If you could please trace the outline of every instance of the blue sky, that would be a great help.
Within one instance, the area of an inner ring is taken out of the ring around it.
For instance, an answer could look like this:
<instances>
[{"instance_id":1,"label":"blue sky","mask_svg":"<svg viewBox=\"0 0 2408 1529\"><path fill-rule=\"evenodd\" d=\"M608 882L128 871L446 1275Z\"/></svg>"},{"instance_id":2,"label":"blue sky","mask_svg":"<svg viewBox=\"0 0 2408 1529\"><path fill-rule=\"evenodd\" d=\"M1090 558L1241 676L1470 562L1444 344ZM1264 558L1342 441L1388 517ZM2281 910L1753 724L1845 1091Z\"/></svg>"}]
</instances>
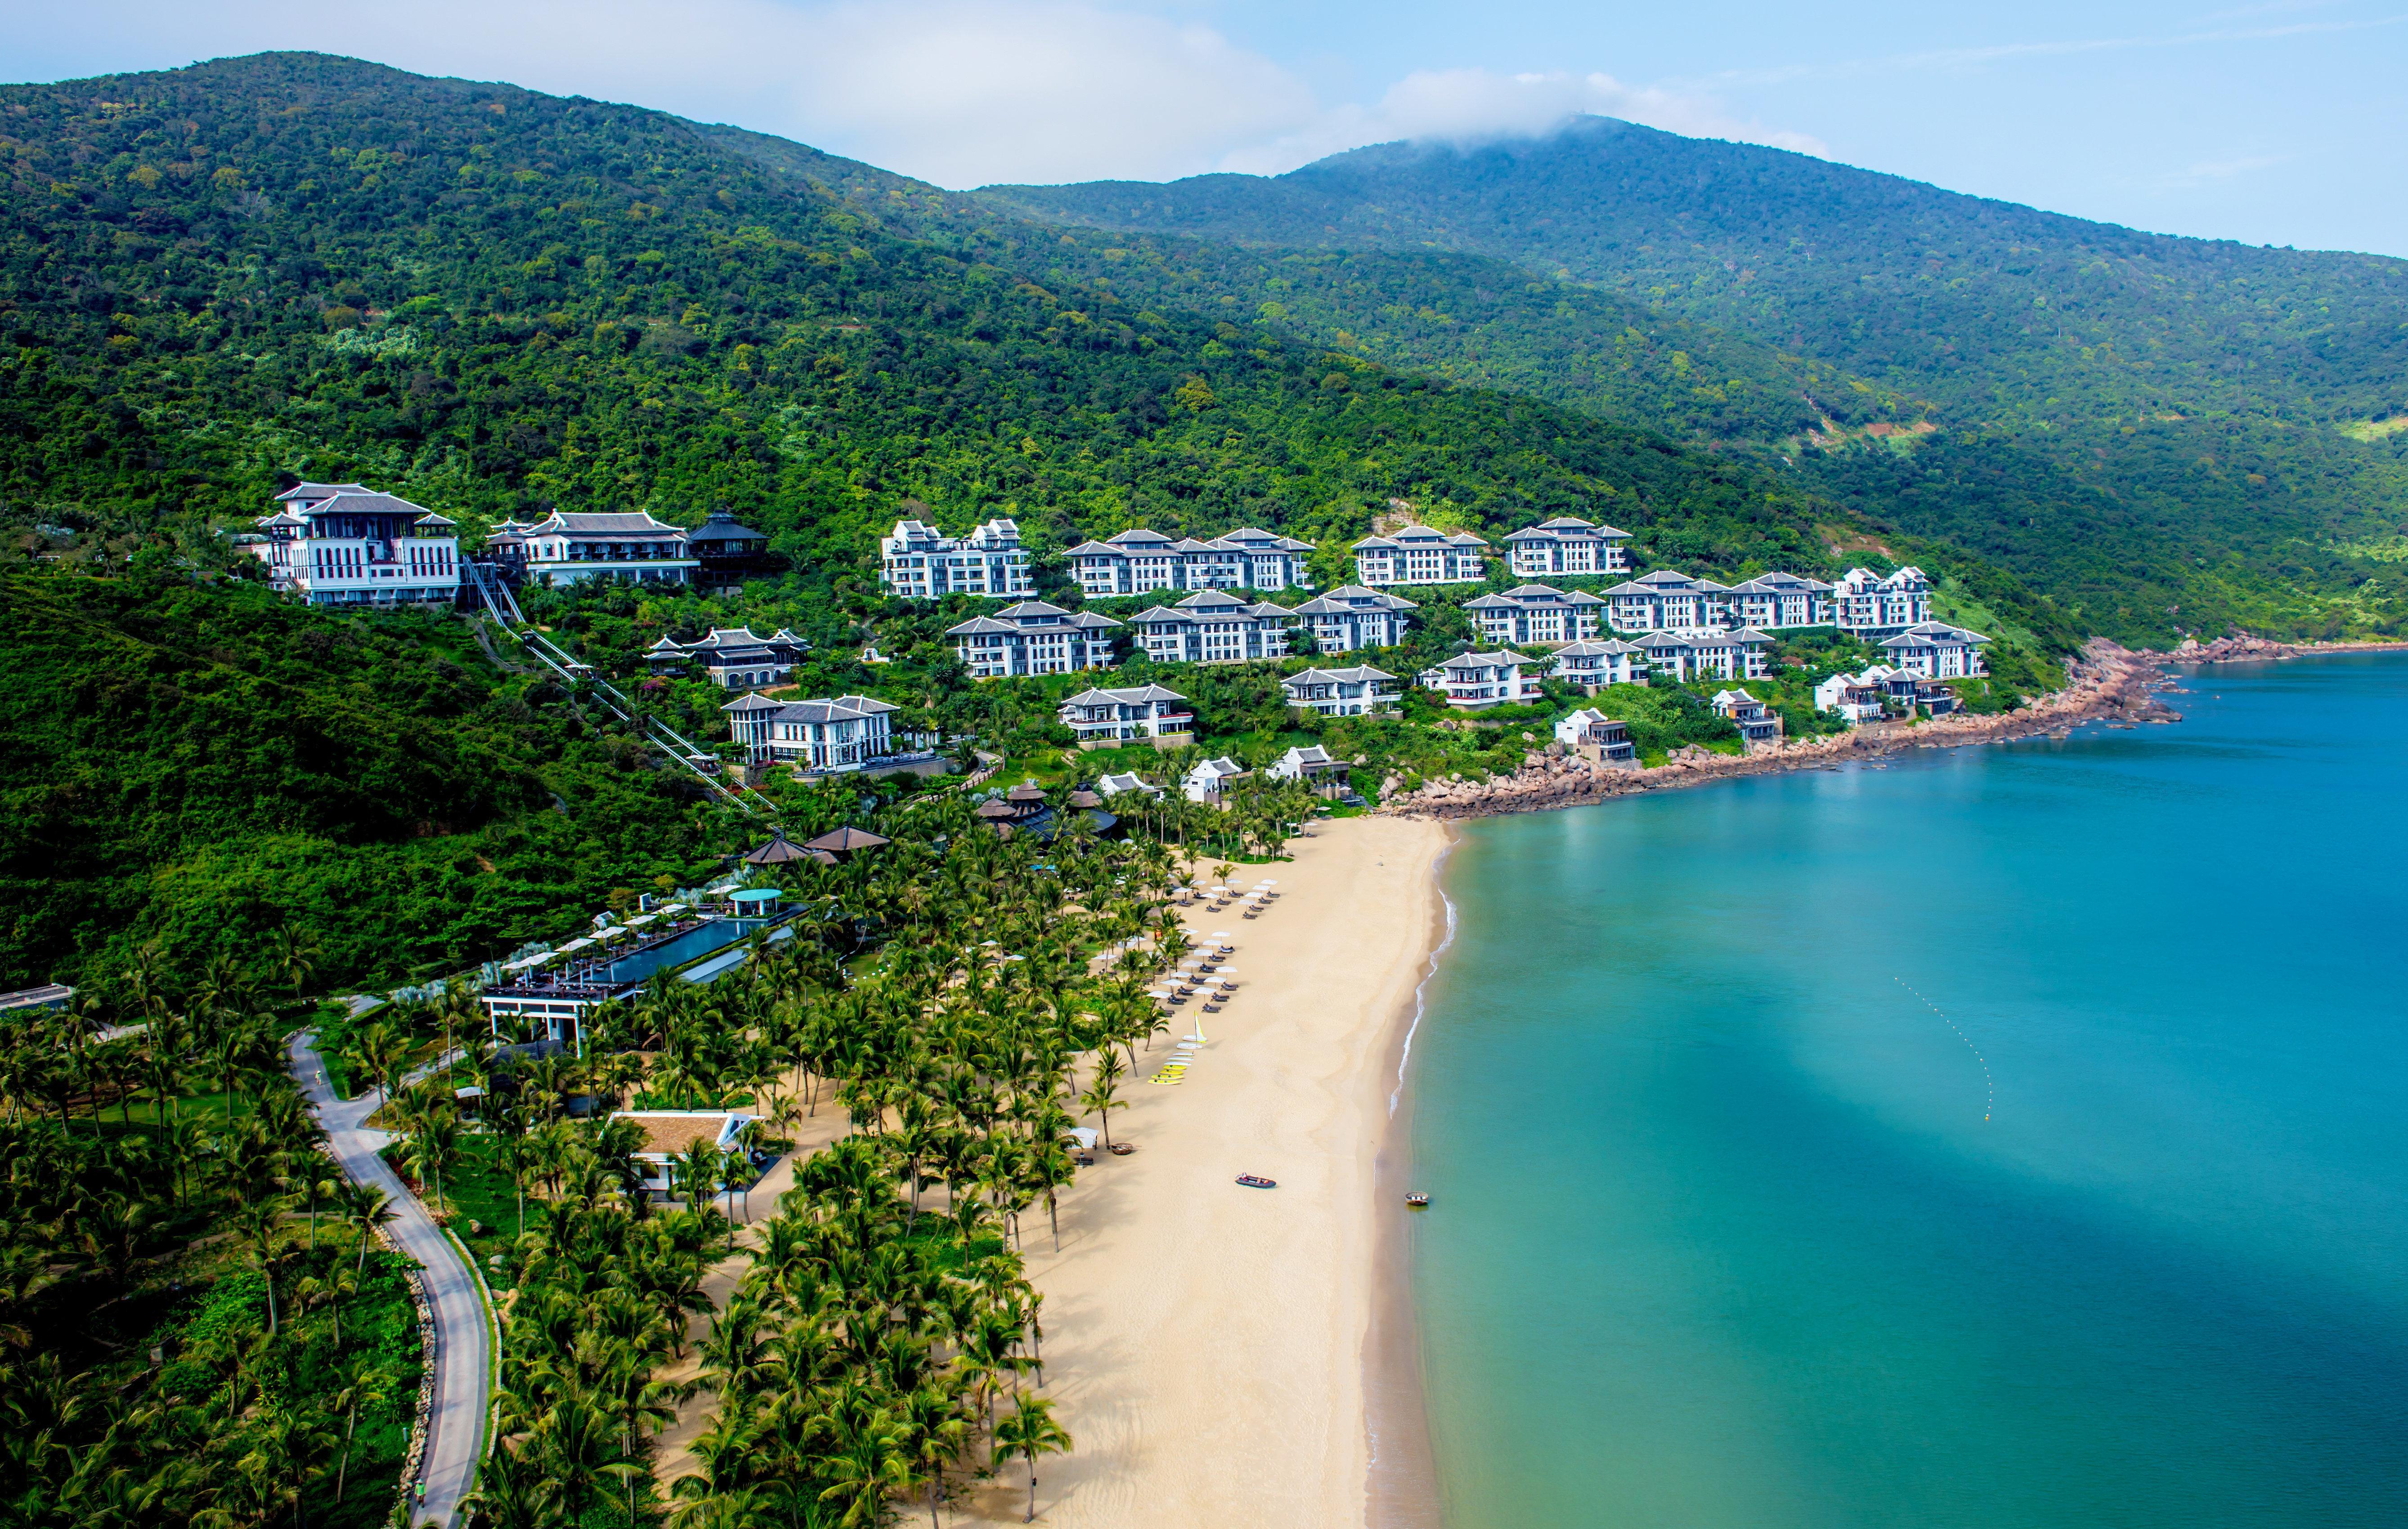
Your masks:
<instances>
[{"instance_id":1,"label":"blue sky","mask_svg":"<svg viewBox=\"0 0 2408 1529\"><path fill-rule=\"evenodd\" d=\"M1980 194L2165 232L2407 255L2408 0L2286 0L2231 7L2131 0L1956 8L1878 1L1840 10L1765 0L1691 0L1684 5L1227 0L95 0L36 10L20 0L0 42L0 79L64 79L280 47L341 51L408 67L628 101L774 132L950 186L1099 178L1164 179L1219 168L1277 173L1335 150L1401 136L1469 138L1541 130L1569 111L1603 111L1692 134L1761 141Z\"/></svg>"}]
</instances>

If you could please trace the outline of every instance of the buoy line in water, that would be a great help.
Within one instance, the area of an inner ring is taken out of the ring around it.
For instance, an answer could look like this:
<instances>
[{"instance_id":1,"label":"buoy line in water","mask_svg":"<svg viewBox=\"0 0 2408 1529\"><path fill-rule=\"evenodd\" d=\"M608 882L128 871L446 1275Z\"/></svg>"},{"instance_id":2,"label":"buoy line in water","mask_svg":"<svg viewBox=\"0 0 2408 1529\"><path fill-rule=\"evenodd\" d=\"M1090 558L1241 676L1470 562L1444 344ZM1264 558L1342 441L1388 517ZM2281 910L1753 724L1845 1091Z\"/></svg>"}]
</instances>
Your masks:
<instances>
[{"instance_id":1,"label":"buoy line in water","mask_svg":"<svg viewBox=\"0 0 2408 1529\"><path fill-rule=\"evenodd\" d=\"M1985 1058L1978 1048L1951 1017L1900 978L1894 977L1894 980L1943 1021L1974 1056L1984 1074L1985 1086L1985 1122L1991 1119L1995 1105L1995 1083Z\"/></svg>"}]
</instances>

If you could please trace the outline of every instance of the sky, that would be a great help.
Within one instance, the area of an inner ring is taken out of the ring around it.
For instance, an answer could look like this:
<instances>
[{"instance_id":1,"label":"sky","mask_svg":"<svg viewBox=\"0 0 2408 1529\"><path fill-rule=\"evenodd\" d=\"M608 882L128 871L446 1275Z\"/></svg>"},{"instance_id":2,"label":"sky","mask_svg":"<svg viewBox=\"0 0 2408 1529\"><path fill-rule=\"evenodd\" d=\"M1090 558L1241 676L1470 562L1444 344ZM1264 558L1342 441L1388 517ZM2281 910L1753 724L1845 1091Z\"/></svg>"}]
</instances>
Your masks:
<instances>
[{"instance_id":1,"label":"sky","mask_svg":"<svg viewBox=\"0 0 2408 1529\"><path fill-rule=\"evenodd\" d=\"M1275 174L1356 145L1410 137L1474 140L1542 132L1572 113L1601 112L1694 136L1744 139L2047 209L2167 233L2408 256L2408 0L2283 0L2229 7L2143 0L1941 6L1874 0L1841 10L1770 0L1690 0L1676 6L1562 0L896 0L884 4L767 0L0 0L0 80L49 80L153 68L278 48L335 51L417 70L623 101L780 135L949 187L1101 179L1163 179L1216 170Z\"/></svg>"}]
</instances>

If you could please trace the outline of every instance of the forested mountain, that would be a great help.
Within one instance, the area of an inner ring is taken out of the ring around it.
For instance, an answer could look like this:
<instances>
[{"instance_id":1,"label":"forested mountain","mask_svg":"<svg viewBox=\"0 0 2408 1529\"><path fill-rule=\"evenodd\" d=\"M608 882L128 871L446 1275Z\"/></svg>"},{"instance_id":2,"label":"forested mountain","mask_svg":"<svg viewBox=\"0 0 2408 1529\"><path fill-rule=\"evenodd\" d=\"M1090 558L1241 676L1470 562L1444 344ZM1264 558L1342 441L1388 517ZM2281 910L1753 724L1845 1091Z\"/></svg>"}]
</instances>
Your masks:
<instances>
[{"instance_id":1,"label":"forested mountain","mask_svg":"<svg viewBox=\"0 0 2408 1529\"><path fill-rule=\"evenodd\" d=\"M2111 630L2159 631L2233 621L2322 631L2400 619L2384 564L2408 547L2408 437L2393 426L2408 409L2408 262L2163 237L2064 218L1752 146L1694 140L1594 118L1548 139L1483 146L1391 145L1343 154L1277 179L1214 175L1174 183L990 188L982 197L1002 211L1169 239L1240 242L1274 250L1445 250L1511 262L1541 288L1570 282L1760 345L1838 372L1810 398L1834 425L1802 440L1756 437L1790 456L1820 491L2001 557ZM1584 407L1612 412L1521 319L1469 325L1453 348L1511 367L1502 380ZM1928 435L1873 435L1855 426L1922 420L1940 427ZM1521 313L1544 306L1579 328L1552 290L1528 291ZM1696 397L1718 411L1728 384L1708 368Z\"/></svg>"},{"instance_id":2,"label":"forested mountain","mask_svg":"<svg viewBox=\"0 0 2408 1529\"><path fill-rule=\"evenodd\" d=\"M277 54L164 74L0 91L12 163L0 281L0 491L29 515L249 517L282 470L368 479L466 518L551 506L647 507L686 522L718 505L758 519L823 582L871 578L875 532L916 503L951 526L1010 513L1047 549L1135 523L1209 532L1252 522L1340 548L1397 497L1498 531L1570 510L1600 513L1675 552L1703 541L1739 560L1825 560L1817 525L1848 522L1844 511L1756 470L1516 395L1458 388L1285 339L1245 315L1124 300L1106 281L1038 283L962 241L905 237L813 180L774 173L672 117L313 56Z\"/></svg>"}]
</instances>

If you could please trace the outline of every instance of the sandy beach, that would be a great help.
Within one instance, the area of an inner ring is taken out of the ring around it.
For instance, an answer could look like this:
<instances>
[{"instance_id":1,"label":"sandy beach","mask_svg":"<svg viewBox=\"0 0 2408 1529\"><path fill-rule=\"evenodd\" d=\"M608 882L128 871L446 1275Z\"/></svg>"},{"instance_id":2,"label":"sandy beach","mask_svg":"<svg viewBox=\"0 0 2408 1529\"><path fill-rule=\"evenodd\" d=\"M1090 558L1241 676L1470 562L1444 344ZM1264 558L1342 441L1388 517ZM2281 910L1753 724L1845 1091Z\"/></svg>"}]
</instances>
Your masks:
<instances>
[{"instance_id":1,"label":"sandy beach","mask_svg":"<svg viewBox=\"0 0 2408 1529\"><path fill-rule=\"evenodd\" d=\"M1209 1042L1181 1087L1132 1080L1111 1131L1140 1149L1127 1158L1102 1154L1063 1197L1058 1255L1039 1214L1028 1219L1025 1255L1044 1301L1046 1383L1077 1450L1039 1469L1039 1520L1058 1526L1361 1525L1370 1500L1365 1359L1378 1298L1379 1231L1388 1211L1372 1191L1399 1039L1441 921L1432 867L1449 838L1437 823L1370 817L1325 823L1291 845L1294 862L1238 868L1238 885L1271 880L1282 896L1257 920L1196 911L1188 924L1199 939L1226 930L1240 991L1218 1016L1175 1010L1176 1034L1200 1022ZM1026 1503L1025 1479L1010 1471L962 1504L963 1522L1019 1523ZM1241 1172L1277 1179L1271 1192L1237 1187ZM1158 1040L1147 1063L1168 1059L1168 1041Z\"/></svg>"}]
</instances>

